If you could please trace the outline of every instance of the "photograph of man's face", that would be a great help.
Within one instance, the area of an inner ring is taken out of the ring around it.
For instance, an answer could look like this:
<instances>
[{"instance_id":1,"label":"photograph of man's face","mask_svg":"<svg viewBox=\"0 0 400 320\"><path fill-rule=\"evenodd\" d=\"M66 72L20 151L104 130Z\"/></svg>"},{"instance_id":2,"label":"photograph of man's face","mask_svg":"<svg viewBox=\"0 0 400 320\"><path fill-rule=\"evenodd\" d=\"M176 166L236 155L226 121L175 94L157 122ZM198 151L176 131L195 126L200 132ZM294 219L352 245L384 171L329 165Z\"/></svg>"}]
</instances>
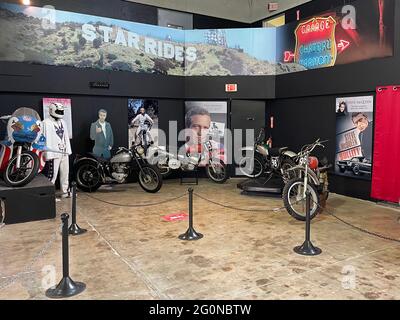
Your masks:
<instances>
[{"instance_id":1,"label":"photograph of man's face","mask_svg":"<svg viewBox=\"0 0 400 320\"><path fill-rule=\"evenodd\" d=\"M211 117L208 111L200 107L195 107L190 109L186 115L186 126L188 130L187 137L189 141L187 142L194 144L200 144L205 142L208 140L209 132L211 125Z\"/></svg>"},{"instance_id":2,"label":"photograph of man's face","mask_svg":"<svg viewBox=\"0 0 400 320\"><path fill-rule=\"evenodd\" d=\"M359 113L361 114L358 114L354 115L352 119L354 124L359 131L362 132L366 130L369 124L367 116L364 116L366 115Z\"/></svg>"},{"instance_id":3,"label":"photograph of man's face","mask_svg":"<svg viewBox=\"0 0 400 320\"><path fill-rule=\"evenodd\" d=\"M102 111L100 111L98 115L99 115L99 118L100 122L104 122L106 120L107 114L106 112Z\"/></svg>"}]
</instances>

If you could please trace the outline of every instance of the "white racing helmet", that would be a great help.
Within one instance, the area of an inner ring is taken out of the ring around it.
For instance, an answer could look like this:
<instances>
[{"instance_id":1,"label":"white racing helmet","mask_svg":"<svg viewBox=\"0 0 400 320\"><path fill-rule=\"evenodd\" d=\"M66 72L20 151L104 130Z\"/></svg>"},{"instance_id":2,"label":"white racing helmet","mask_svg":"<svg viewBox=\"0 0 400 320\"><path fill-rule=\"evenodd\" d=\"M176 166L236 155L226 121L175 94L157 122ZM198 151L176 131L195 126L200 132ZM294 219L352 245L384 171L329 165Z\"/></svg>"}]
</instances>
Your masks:
<instances>
[{"instance_id":1,"label":"white racing helmet","mask_svg":"<svg viewBox=\"0 0 400 320\"><path fill-rule=\"evenodd\" d=\"M51 116L57 119L62 119L64 116L64 107L61 103L55 102L49 106L49 112L50 116Z\"/></svg>"}]
</instances>

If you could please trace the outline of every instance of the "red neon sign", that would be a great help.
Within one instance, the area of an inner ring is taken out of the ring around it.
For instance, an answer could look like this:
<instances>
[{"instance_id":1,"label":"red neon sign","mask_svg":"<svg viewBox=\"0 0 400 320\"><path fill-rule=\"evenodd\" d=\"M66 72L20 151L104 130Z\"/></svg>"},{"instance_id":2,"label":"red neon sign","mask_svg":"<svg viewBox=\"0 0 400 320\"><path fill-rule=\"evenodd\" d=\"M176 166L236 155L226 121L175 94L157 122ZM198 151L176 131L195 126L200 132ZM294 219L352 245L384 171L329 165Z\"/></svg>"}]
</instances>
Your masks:
<instances>
[{"instance_id":1,"label":"red neon sign","mask_svg":"<svg viewBox=\"0 0 400 320\"><path fill-rule=\"evenodd\" d=\"M294 59L295 54L293 52L289 51L285 51L284 54L284 62L287 63L292 62Z\"/></svg>"},{"instance_id":2,"label":"red neon sign","mask_svg":"<svg viewBox=\"0 0 400 320\"><path fill-rule=\"evenodd\" d=\"M340 53L341 53L345 50L350 46L350 42L345 40L340 40L337 46Z\"/></svg>"}]
</instances>

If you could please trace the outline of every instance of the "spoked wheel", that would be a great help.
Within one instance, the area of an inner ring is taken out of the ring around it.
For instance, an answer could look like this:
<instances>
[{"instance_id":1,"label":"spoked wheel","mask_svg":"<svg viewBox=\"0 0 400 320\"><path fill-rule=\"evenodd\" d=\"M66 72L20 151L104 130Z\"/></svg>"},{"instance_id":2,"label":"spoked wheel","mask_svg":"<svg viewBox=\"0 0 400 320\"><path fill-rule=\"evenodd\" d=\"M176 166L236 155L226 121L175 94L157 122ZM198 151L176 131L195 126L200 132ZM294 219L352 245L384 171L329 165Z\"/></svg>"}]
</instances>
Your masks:
<instances>
[{"instance_id":1,"label":"spoked wheel","mask_svg":"<svg viewBox=\"0 0 400 320\"><path fill-rule=\"evenodd\" d=\"M30 151L23 151L20 156L20 162L18 167L17 165L18 159L18 155L14 156L9 162L3 174L4 182L10 187L21 187L31 182L39 171L40 161L37 155Z\"/></svg>"},{"instance_id":2,"label":"spoked wheel","mask_svg":"<svg viewBox=\"0 0 400 320\"><path fill-rule=\"evenodd\" d=\"M264 170L264 161L262 157L257 154L255 154L253 158L253 156L245 156L240 160L239 165L239 169L242 174L250 178L257 178L261 176L263 174Z\"/></svg>"},{"instance_id":3,"label":"spoked wheel","mask_svg":"<svg viewBox=\"0 0 400 320\"><path fill-rule=\"evenodd\" d=\"M288 169L289 169L296 166L296 163L290 158L286 158L282 161L281 168L282 170L284 174L283 173L283 178L285 183L293 179L295 179L299 177L297 172L295 171L297 170L292 170L288 171Z\"/></svg>"},{"instance_id":4,"label":"spoked wheel","mask_svg":"<svg viewBox=\"0 0 400 320\"><path fill-rule=\"evenodd\" d=\"M142 166L139 172L138 177L139 183L143 190L150 193L155 193L159 191L161 189L162 185L162 178L160 173L157 167L149 165L145 165L143 166Z\"/></svg>"},{"instance_id":5,"label":"spoked wheel","mask_svg":"<svg viewBox=\"0 0 400 320\"><path fill-rule=\"evenodd\" d=\"M171 168L166 164L159 164L158 162L157 167L162 177L165 178L169 176L172 172Z\"/></svg>"},{"instance_id":6,"label":"spoked wheel","mask_svg":"<svg viewBox=\"0 0 400 320\"><path fill-rule=\"evenodd\" d=\"M75 180L77 183L77 187L81 190L85 192L93 192L97 190L102 184L102 178L101 173L96 163L92 161L84 161L78 165L78 167L76 171Z\"/></svg>"},{"instance_id":7,"label":"spoked wheel","mask_svg":"<svg viewBox=\"0 0 400 320\"><path fill-rule=\"evenodd\" d=\"M305 188L304 185L304 180L300 178L289 181L285 186L283 192L283 200L285 207L290 215L296 219L302 221L306 221L306 199L304 195ZM320 211L320 198L318 192L316 188L313 184L307 183L307 190L311 193L310 214L310 219L313 219Z\"/></svg>"},{"instance_id":8,"label":"spoked wheel","mask_svg":"<svg viewBox=\"0 0 400 320\"><path fill-rule=\"evenodd\" d=\"M225 183L228 178L227 169L225 163L221 160L217 161L213 161L209 164L207 165L206 170L207 176L213 181L220 184Z\"/></svg>"}]
</instances>

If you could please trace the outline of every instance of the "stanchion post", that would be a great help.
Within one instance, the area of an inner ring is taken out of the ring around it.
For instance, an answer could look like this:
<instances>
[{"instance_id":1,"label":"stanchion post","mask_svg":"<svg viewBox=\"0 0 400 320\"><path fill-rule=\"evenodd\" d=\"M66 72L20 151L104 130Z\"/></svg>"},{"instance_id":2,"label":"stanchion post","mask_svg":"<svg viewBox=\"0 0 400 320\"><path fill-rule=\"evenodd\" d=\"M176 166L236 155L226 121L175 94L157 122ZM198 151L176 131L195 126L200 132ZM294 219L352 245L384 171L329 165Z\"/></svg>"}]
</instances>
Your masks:
<instances>
[{"instance_id":1,"label":"stanchion post","mask_svg":"<svg viewBox=\"0 0 400 320\"><path fill-rule=\"evenodd\" d=\"M75 181L71 183L72 195L72 223L69 228L69 234L74 235L79 235L84 233L88 231L85 229L80 228L76 221L77 196L76 187L76 183Z\"/></svg>"},{"instance_id":2,"label":"stanchion post","mask_svg":"<svg viewBox=\"0 0 400 320\"><path fill-rule=\"evenodd\" d=\"M79 282L75 282L70 278L69 273L69 241L68 239L69 235L68 226L69 214L65 213L61 215L62 225L62 254L63 276L62 280L56 286L48 289L45 293L47 297L56 299L59 298L65 298L73 296L78 294L84 291L86 287L84 283Z\"/></svg>"},{"instance_id":3,"label":"stanchion post","mask_svg":"<svg viewBox=\"0 0 400 320\"><path fill-rule=\"evenodd\" d=\"M317 247L316 246L315 248L310 239L311 229L311 219L310 215L311 211L311 194L307 189L306 194L306 222L305 235L305 239L304 243L300 246L295 247L294 250L297 254L309 256L313 256L318 255L322 253L321 249Z\"/></svg>"},{"instance_id":4,"label":"stanchion post","mask_svg":"<svg viewBox=\"0 0 400 320\"><path fill-rule=\"evenodd\" d=\"M191 241L196 240L203 238L203 234L196 232L193 226L193 192L194 192L193 188L189 188L188 190L189 196L189 227L187 231L183 234L179 236L179 239L183 240L187 240Z\"/></svg>"}]
</instances>

